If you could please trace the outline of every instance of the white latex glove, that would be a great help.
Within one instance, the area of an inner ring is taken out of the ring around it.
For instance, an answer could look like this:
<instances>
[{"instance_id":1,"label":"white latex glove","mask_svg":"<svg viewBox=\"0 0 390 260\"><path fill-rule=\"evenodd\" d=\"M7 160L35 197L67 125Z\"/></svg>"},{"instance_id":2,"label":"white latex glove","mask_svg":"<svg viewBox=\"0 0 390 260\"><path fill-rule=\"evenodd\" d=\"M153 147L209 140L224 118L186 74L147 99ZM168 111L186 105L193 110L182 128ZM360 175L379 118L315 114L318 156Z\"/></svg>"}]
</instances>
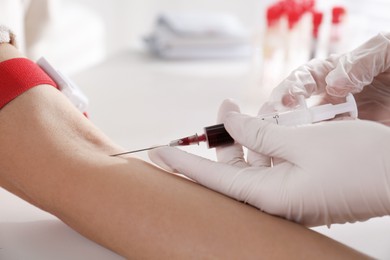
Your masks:
<instances>
[{"instance_id":1,"label":"white latex glove","mask_svg":"<svg viewBox=\"0 0 390 260\"><path fill-rule=\"evenodd\" d=\"M237 143L232 146L218 148L217 152L219 163L170 147L157 149L149 153L151 160L166 170L183 174L203 185L233 198L250 204L270 214L277 215L310 226L326 224L362 221L373 217L390 215L390 128L374 122L359 120L329 122L297 127L285 127L234 112L227 113L229 109L235 111L239 110L233 103L226 101L221 108L220 118L226 113L225 127ZM257 162L254 166L243 157L242 147L238 143L242 144L251 150L267 156L282 158L283 162L273 167Z\"/></svg>"},{"instance_id":2,"label":"white latex glove","mask_svg":"<svg viewBox=\"0 0 390 260\"><path fill-rule=\"evenodd\" d=\"M339 103L344 101L337 99L345 96L349 93L353 93L357 102L359 113L359 118L377 121L385 124L390 125L390 33L379 34L354 50L339 56L331 56L325 60L314 59L294 71L274 89L268 102L260 111L260 113L270 112L272 110L283 110L283 105L289 107L294 107L297 103L297 95L303 95L306 97L319 94L325 94L325 102Z\"/></svg>"}]
</instances>

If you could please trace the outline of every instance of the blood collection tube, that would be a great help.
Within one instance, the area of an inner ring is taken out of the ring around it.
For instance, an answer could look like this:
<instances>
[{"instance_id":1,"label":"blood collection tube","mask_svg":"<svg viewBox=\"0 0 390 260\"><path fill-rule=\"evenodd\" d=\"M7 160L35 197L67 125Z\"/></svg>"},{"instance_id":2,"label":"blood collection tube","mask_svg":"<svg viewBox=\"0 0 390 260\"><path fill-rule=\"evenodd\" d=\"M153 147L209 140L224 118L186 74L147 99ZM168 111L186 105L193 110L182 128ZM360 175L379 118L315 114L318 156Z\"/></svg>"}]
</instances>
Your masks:
<instances>
[{"instance_id":1,"label":"blood collection tube","mask_svg":"<svg viewBox=\"0 0 390 260\"><path fill-rule=\"evenodd\" d=\"M342 40L343 32L343 27L346 14L346 10L344 7L340 6L336 6L332 8L332 19L330 31L330 37L328 55L341 52L340 51L341 44Z\"/></svg>"},{"instance_id":2,"label":"blood collection tube","mask_svg":"<svg viewBox=\"0 0 390 260\"><path fill-rule=\"evenodd\" d=\"M318 46L318 42L319 28L322 22L323 17L323 13L318 11L314 11L313 9L312 14L312 39L311 48L310 59L316 58L316 55Z\"/></svg>"}]
</instances>

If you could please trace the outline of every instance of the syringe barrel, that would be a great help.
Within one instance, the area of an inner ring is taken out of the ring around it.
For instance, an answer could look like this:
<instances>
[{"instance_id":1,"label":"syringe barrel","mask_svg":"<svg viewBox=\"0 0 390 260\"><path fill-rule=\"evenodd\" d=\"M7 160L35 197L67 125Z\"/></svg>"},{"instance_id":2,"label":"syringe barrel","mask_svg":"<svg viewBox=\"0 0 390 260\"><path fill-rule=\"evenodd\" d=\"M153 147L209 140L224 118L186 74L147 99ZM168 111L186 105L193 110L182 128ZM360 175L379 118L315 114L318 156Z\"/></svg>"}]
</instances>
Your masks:
<instances>
[{"instance_id":1,"label":"syringe barrel","mask_svg":"<svg viewBox=\"0 0 390 260\"><path fill-rule=\"evenodd\" d=\"M205 134L207 139L208 147L212 148L225 145L229 145L234 143L234 140L226 130L223 124L219 124L217 125L209 126L204 128Z\"/></svg>"},{"instance_id":2,"label":"syringe barrel","mask_svg":"<svg viewBox=\"0 0 390 260\"><path fill-rule=\"evenodd\" d=\"M313 116L311 112L307 109L298 109L296 110L288 111L284 112L271 114L267 115L262 115L258 117L262 119L263 120L268 121L277 124L287 126L296 126L300 125L309 124L313 122Z\"/></svg>"}]
</instances>

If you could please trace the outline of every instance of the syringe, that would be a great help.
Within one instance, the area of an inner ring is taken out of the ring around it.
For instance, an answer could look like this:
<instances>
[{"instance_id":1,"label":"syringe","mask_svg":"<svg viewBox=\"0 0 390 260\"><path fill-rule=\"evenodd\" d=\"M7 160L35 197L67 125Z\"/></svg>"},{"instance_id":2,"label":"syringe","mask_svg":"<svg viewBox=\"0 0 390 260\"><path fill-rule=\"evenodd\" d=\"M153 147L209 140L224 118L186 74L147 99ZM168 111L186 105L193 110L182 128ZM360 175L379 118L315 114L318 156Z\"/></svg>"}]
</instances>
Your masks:
<instances>
[{"instance_id":1,"label":"syringe","mask_svg":"<svg viewBox=\"0 0 390 260\"><path fill-rule=\"evenodd\" d=\"M335 118L338 115L348 113L350 117L357 118L357 106L354 98L352 94L349 94L346 98L346 102L339 104L328 104L316 106L308 108L305 101L301 102L301 108L294 110L278 113L278 112L265 115L258 116L263 120L282 125L289 126L295 126L314 123ZM208 144L208 148L212 148L232 144L235 142L225 128L223 124L216 124L218 125L209 126L204 128L204 133L200 135L196 134L175 140L166 145L155 146L138 150L115 154L110 156L115 156L137 152L153 149L164 146L186 146L200 143L201 142L205 142Z\"/></svg>"},{"instance_id":2,"label":"syringe","mask_svg":"<svg viewBox=\"0 0 390 260\"><path fill-rule=\"evenodd\" d=\"M116 156L133 153L149 150L161 147L168 146L186 146L195 144L199 144L201 142L207 142L209 148L213 148L219 146L233 144L234 140L226 130L223 124L220 124L211 126L204 128L204 134L200 135L196 134L182 138L171 141L168 145L162 145L154 146L146 148L130 151L120 153L111 155L112 156Z\"/></svg>"}]
</instances>

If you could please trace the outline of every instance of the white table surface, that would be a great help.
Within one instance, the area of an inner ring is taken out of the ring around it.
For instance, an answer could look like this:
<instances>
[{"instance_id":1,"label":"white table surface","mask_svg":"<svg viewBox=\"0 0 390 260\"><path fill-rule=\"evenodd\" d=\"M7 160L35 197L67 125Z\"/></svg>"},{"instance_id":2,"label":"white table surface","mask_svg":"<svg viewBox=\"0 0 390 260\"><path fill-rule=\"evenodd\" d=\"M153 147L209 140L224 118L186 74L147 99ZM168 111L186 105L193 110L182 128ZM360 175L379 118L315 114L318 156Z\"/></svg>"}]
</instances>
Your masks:
<instances>
[{"instance_id":1,"label":"white table surface","mask_svg":"<svg viewBox=\"0 0 390 260\"><path fill-rule=\"evenodd\" d=\"M136 149L151 145L166 143L172 139L202 131L203 126L214 124L217 110L224 98L235 98L241 104L244 112L255 114L263 99L259 96L261 91L253 85L255 79L251 75L251 61L175 61L163 62L140 52L126 51L100 64L72 77L88 96L90 100L90 116L92 121L116 142L129 149ZM0 259L65 259L122 259L120 256L86 239L68 227L53 216L40 210L5 191L0 188ZM325 227L314 228L318 231L368 254L381 259L390 259L390 217L373 219L367 222L344 225L334 225L329 229ZM214 159L214 152L203 145L187 148L191 152ZM146 152L138 155L147 161Z\"/></svg>"}]
</instances>

